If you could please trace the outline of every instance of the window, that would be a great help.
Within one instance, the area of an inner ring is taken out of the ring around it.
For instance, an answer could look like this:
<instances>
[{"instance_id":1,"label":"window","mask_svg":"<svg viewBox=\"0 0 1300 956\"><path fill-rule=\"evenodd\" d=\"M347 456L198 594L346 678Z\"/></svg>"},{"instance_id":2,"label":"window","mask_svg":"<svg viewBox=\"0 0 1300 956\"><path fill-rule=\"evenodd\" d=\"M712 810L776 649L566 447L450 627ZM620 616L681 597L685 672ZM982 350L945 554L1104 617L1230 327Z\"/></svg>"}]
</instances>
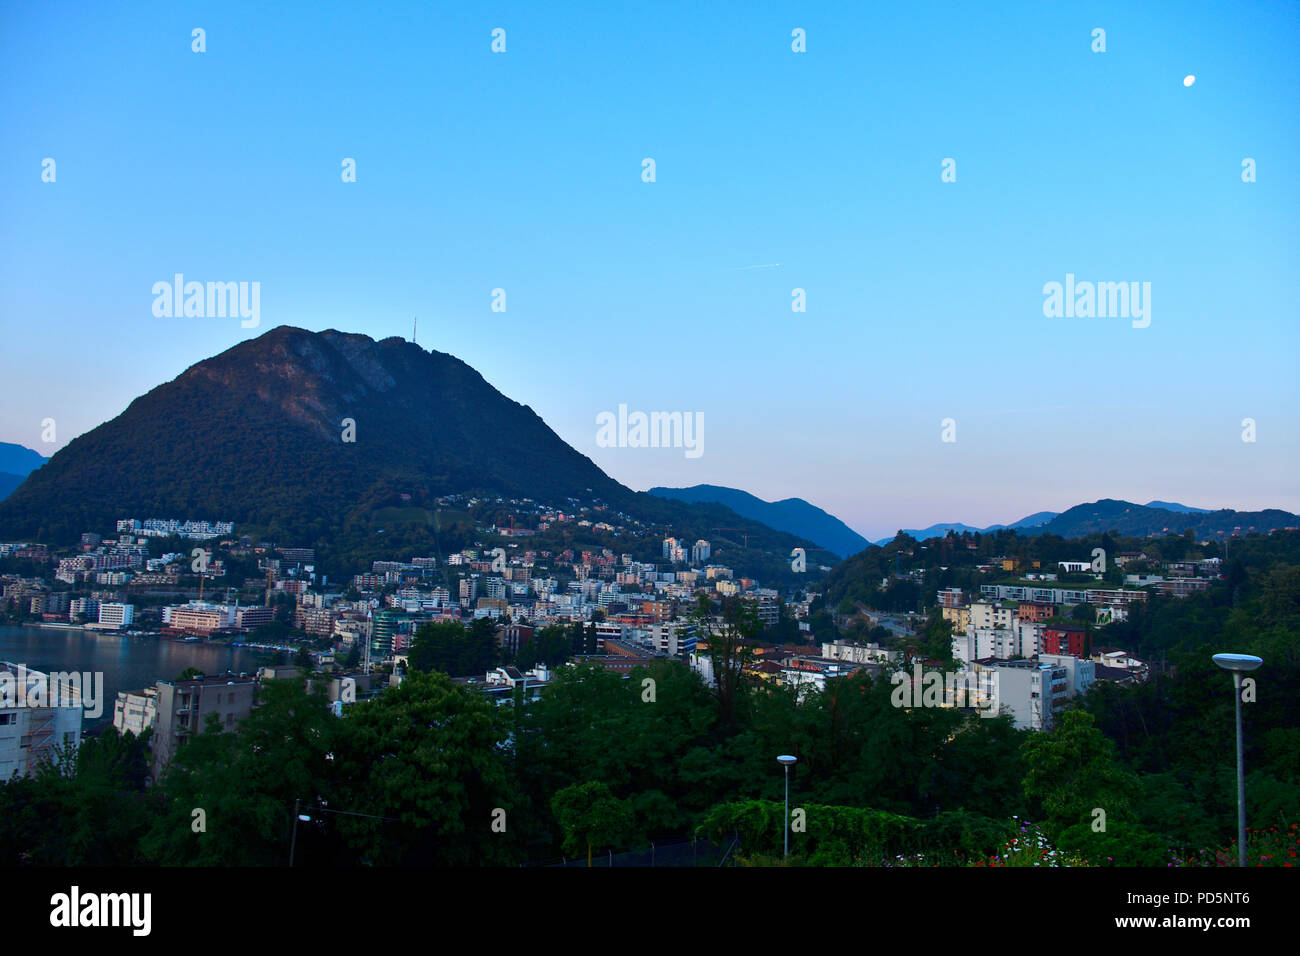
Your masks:
<instances>
[{"instance_id":1,"label":"window","mask_svg":"<svg viewBox=\"0 0 1300 956\"><path fill-rule=\"evenodd\" d=\"M10 714L0 714L0 726L16 724L16 714L8 713Z\"/></svg>"}]
</instances>

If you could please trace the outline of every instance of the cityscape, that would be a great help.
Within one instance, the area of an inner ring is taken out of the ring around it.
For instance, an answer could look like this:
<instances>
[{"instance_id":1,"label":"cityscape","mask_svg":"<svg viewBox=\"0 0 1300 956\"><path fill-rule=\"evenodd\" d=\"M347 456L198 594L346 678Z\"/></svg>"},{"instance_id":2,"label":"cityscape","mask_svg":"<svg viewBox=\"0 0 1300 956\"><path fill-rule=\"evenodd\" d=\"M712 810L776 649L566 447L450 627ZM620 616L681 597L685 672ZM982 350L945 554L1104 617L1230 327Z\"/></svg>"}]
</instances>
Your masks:
<instances>
[{"instance_id":1,"label":"cityscape","mask_svg":"<svg viewBox=\"0 0 1300 956\"><path fill-rule=\"evenodd\" d=\"M373 942L378 901L405 915L411 869L425 869L461 918L495 927L512 879L531 916L567 914L622 932L628 917L573 895L565 879L628 880L649 901L668 871L714 894L747 878L857 883L900 919L1002 888L1055 900L1042 915L1117 934L1150 928L1233 934L1282 923L1285 871L1300 855L1300 353L1296 94L1297 6L1032 3L906 7L652 4L157 5L77 8L20 0L1 9L0 310L0 858L19 930L190 940L213 900L255 933L308 913L305 942Z\"/></svg>"}]
</instances>

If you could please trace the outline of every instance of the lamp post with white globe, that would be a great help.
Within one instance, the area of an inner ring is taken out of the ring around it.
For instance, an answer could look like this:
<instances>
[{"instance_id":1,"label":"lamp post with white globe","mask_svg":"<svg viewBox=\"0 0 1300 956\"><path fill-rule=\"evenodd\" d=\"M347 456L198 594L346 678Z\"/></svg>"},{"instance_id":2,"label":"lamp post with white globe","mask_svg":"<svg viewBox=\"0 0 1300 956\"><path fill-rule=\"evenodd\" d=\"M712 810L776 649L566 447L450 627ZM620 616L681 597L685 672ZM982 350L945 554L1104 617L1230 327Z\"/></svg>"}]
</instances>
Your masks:
<instances>
[{"instance_id":1,"label":"lamp post with white globe","mask_svg":"<svg viewBox=\"0 0 1300 956\"><path fill-rule=\"evenodd\" d=\"M790 755L779 755L776 760L785 767L785 814L783 827L784 831L784 858L788 859L789 845L790 815L789 806L789 770L792 765L797 762L797 757Z\"/></svg>"},{"instance_id":2,"label":"lamp post with white globe","mask_svg":"<svg viewBox=\"0 0 1300 956\"><path fill-rule=\"evenodd\" d=\"M1232 672L1234 684L1238 799L1238 834L1239 866L1245 867L1247 852L1245 802L1244 757L1242 723L1242 674L1259 668L1263 662L1261 658L1249 655L1224 653L1213 655L1214 662L1220 667Z\"/></svg>"}]
</instances>

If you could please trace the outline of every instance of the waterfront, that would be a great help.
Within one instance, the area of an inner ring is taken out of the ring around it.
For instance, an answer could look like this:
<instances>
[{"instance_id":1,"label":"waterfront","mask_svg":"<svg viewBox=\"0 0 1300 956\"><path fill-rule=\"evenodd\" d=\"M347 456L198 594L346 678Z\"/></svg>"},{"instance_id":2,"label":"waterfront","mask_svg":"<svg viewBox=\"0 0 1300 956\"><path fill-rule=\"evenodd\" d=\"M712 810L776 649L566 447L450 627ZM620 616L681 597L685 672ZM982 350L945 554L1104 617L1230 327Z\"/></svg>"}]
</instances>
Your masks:
<instances>
[{"instance_id":1,"label":"waterfront","mask_svg":"<svg viewBox=\"0 0 1300 956\"><path fill-rule=\"evenodd\" d=\"M97 720L85 719L86 726L112 722L114 700L119 691L139 689L160 679L172 679L189 666L212 675L226 670L252 672L270 656L217 643L175 641L155 636L130 637L118 634L59 628L0 625L0 659L41 671L103 672L104 712Z\"/></svg>"}]
</instances>

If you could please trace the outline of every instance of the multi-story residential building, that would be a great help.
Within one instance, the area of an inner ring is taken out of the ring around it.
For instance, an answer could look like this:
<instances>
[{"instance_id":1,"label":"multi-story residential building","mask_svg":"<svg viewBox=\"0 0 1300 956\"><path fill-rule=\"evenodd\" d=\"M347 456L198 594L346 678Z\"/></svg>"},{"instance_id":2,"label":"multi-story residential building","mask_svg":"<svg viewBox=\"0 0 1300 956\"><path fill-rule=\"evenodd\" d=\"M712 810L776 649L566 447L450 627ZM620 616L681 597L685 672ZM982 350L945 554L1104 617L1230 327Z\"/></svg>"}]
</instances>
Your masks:
<instances>
[{"instance_id":1,"label":"multi-story residential building","mask_svg":"<svg viewBox=\"0 0 1300 956\"><path fill-rule=\"evenodd\" d=\"M1121 589L1091 589L1086 592L1086 602L1095 606L1104 607L1127 607L1132 604L1145 602L1147 598L1147 592Z\"/></svg>"},{"instance_id":2,"label":"multi-story residential building","mask_svg":"<svg viewBox=\"0 0 1300 956\"><path fill-rule=\"evenodd\" d=\"M1068 688L1067 697L1072 698L1086 693L1096 679L1096 665L1094 661L1066 655L1043 654L1038 658L1041 662L1065 668L1068 674Z\"/></svg>"},{"instance_id":3,"label":"multi-story residential building","mask_svg":"<svg viewBox=\"0 0 1300 956\"><path fill-rule=\"evenodd\" d=\"M553 680L554 673L543 663L528 672L523 672L512 666L500 667L488 672L482 685L474 684L484 693L496 699L498 705L513 700L515 688L520 688L526 700L533 700L539 697L543 688Z\"/></svg>"},{"instance_id":4,"label":"multi-story residential building","mask_svg":"<svg viewBox=\"0 0 1300 956\"><path fill-rule=\"evenodd\" d=\"M332 608L299 604L295 609L294 626L298 629L310 634L327 636L333 632L337 617Z\"/></svg>"},{"instance_id":5,"label":"multi-story residential building","mask_svg":"<svg viewBox=\"0 0 1300 956\"><path fill-rule=\"evenodd\" d=\"M69 619L73 620L88 617L98 620L99 601L93 598L82 598L73 598L69 606Z\"/></svg>"},{"instance_id":6,"label":"multi-story residential building","mask_svg":"<svg viewBox=\"0 0 1300 956\"><path fill-rule=\"evenodd\" d=\"M1022 656L1017 632L1011 628L979 628L971 626L965 634L954 635L952 639L953 657L957 660L967 663L990 659L1005 660Z\"/></svg>"},{"instance_id":7,"label":"multi-story residential building","mask_svg":"<svg viewBox=\"0 0 1300 956\"><path fill-rule=\"evenodd\" d=\"M371 660L380 661L390 658L393 653L394 637L400 629L405 616L393 611L382 610L375 612L372 618L370 639L369 643Z\"/></svg>"},{"instance_id":8,"label":"multi-story residential building","mask_svg":"<svg viewBox=\"0 0 1300 956\"><path fill-rule=\"evenodd\" d=\"M1017 615L1021 621L1033 622L1046 620L1056 614L1053 604L1028 601L1021 601L1017 609Z\"/></svg>"},{"instance_id":9,"label":"multi-story residential building","mask_svg":"<svg viewBox=\"0 0 1300 956\"><path fill-rule=\"evenodd\" d=\"M940 589L938 593L938 600L940 608L958 608L964 606L963 592L961 588L952 587Z\"/></svg>"},{"instance_id":10,"label":"multi-story residential building","mask_svg":"<svg viewBox=\"0 0 1300 956\"><path fill-rule=\"evenodd\" d=\"M970 606L960 606L956 607L941 607L942 618L951 623L953 634L965 634L970 626Z\"/></svg>"},{"instance_id":11,"label":"multi-story residential building","mask_svg":"<svg viewBox=\"0 0 1300 956\"><path fill-rule=\"evenodd\" d=\"M902 658L899 651L882 648L877 643L860 644L844 640L839 640L832 642L822 642L822 658L847 661L860 664L873 663L894 663Z\"/></svg>"},{"instance_id":12,"label":"multi-story residential building","mask_svg":"<svg viewBox=\"0 0 1300 956\"><path fill-rule=\"evenodd\" d=\"M215 631L233 627L235 619L235 610L233 606L212 604L201 602L193 602L189 604L164 608L163 613L164 630L174 633L181 633L200 636L206 636Z\"/></svg>"},{"instance_id":13,"label":"multi-story residential building","mask_svg":"<svg viewBox=\"0 0 1300 956\"><path fill-rule=\"evenodd\" d=\"M130 732L138 736L153 725L156 716L157 698L157 685L134 691L126 691L118 692L114 708L113 724L119 733Z\"/></svg>"},{"instance_id":14,"label":"multi-story residential building","mask_svg":"<svg viewBox=\"0 0 1300 956\"><path fill-rule=\"evenodd\" d=\"M988 629L1009 630L1016 616L1016 608L1012 606L987 602L973 602L970 607L970 619L969 628L976 629Z\"/></svg>"},{"instance_id":15,"label":"multi-story residential building","mask_svg":"<svg viewBox=\"0 0 1300 956\"><path fill-rule=\"evenodd\" d=\"M234 616L235 626L247 630L273 623L276 613L272 607L254 605L237 609ZM330 634L330 630L310 633Z\"/></svg>"},{"instance_id":16,"label":"multi-story residential building","mask_svg":"<svg viewBox=\"0 0 1300 956\"><path fill-rule=\"evenodd\" d=\"M996 689L996 698L1000 712L1010 712L1016 727L1048 732L1056 726L1070 692L1070 671L1065 667L1034 660L975 662L971 667L978 672L992 670Z\"/></svg>"},{"instance_id":17,"label":"multi-story residential building","mask_svg":"<svg viewBox=\"0 0 1300 956\"><path fill-rule=\"evenodd\" d=\"M1084 627L1069 625L1053 625L1044 628L1041 653L1049 655L1066 655L1082 658L1089 657L1088 634Z\"/></svg>"},{"instance_id":18,"label":"multi-story residential building","mask_svg":"<svg viewBox=\"0 0 1300 956\"><path fill-rule=\"evenodd\" d=\"M31 597L29 604L31 614L67 616L72 596L70 592L51 592Z\"/></svg>"},{"instance_id":19,"label":"multi-story residential building","mask_svg":"<svg viewBox=\"0 0 1300 956\"><path fill-rule=\"evenodd\" d=\"M1155 584L1156 593L1168 596L1183 598L1195 593L1207 591L1211 584L1210 580L1202 578L1179 578L1181 579L1161 581Z\"/></svg>"},{"instance_id":20,"label":"multi-story residential building","mask_svg":"<svg viewBox=\"0 0 1300 956\"><path fill-rule=\"evenodd\" d=\"M685 659L696 650L697 642L695 626L678 622L661 622L651 624L644 629L646 644L653 650L665 656Z\"/></svg>"},{"instance_id":21,"label":"multi-story residential building","mask_svg":"<svg viewBox=\"0 0 1300 956\"><path fill-rule=\"evenodd\" d=\"M27 776L44 761L57 761L59 749L76 751L80 744L83 707L79 697L71 688L57 686L49 674L31 670L20 664L0 661L0 780L9 781L14 775ZM38 697L30 693L33 684L41 684L46 690Z\"/></svg>"},{"instance_id":22,"label":"multi-story residential building","mask_svg":"<svg viewBox=\"0 0 1300 956\"><path fill-rule=\"evenodd\" d=\"M798 655L787 658L781 665L780 679L782 684L797 687L811 685L819 691L825 691L827 682L837 678L850 676L868 666L877 673L880 665L865 665L843 660L811 656Z\"/></svg>"},{"instance_id":23,"label":"multi-story residential building","mask_svg":"<svg viewBox=\"0 0 1300 956\"><path fill-rule=\"evenodd\" d=\"M497 628L496 634L498 644L510 658L515 657L521 650L532 642L535 634L535 628L523 624L514 623Z\"/></svg>"},{"instance_id":24,"label":"multi-story residential building","mask_svg":"<svg viewBox=\"0 0 1300 956\"><path fill-rule=\"evenodd\" d=\"M469 607L477 600L478 594L478 582L476 578L472 577L460 578L459 585L459 601L462 607Z\"/></svg>"},{"instance_id":25,"label":"multi-story residential building","mask_svg":"<svg viewBox=\"0 0 1300 956\"><path fill-rule=\"evenodd\" d=\"M97 615L97 622L102 628L117 629L122 629L130 627L134 620L135 608L133 604L128 604L112 602L106 602L99 605Z\"/></svg>"},{"instance_id":26,"label":"multi-story residential building","mask_svg":"<svg viewBox=\"0 0 1300 956\"><path fill-rule=\"evenodd\" d=\"M1075 605L1085 603L1122 605L1146 600L1146 592L1104 588L1056 588L1027 585L1002 585L984 584L980 589L985 598L990 600L1044 603L1054 605Z\"/></svg>"},{"instance_id":27,"label":"multi-story residential building","mask_svg":"<svg viewBox=\"0 0 1300 956\"><path fill-rule=\"evenodd\" d=\"M757 606L757 614L760 625L764 627L774 627L779 621L780 608L777 597L773 594L761 594L753 596Z\"/></svg>"},{"instance_id":28,"label":"multi-story residential building","mask_svg":"<svg viewBox=\"0 0 1300 956\"><path fill-rule=\"evenodd\" d=\"M156 701L152 745L154 757L153 774L156 779L193 735L206 730L208 715L214 715L222 732L234 731L238 724L249 715L254 704L257 684L255 679L243 676L225 675L178 681L159 681L156 685Z\"/></svg>"},{"instance_id":29,"label":"multi-story residential building","mask_svg":"<svg viewBox=\"0 0 1300 956\"><path fill-rule=\"evenodd\" d=\"M1030 620L1019 620L1015 627L1019 648L1019 656L1030 658L1037 656L1042 650L1045 625L1042 621Z\"/></svg>"},{"instance_id":30,"label":"multi-story residential building","mask_svg":"<svg viewBox=\"0 0 1300 956\"><path fill-rule=\"evenodd\" d=\"M702 566L708 561L711 556L711 545L707 540L700 539L692 546L691 553L691 564L697 566Z\"/></svg>"}]
</instances>

